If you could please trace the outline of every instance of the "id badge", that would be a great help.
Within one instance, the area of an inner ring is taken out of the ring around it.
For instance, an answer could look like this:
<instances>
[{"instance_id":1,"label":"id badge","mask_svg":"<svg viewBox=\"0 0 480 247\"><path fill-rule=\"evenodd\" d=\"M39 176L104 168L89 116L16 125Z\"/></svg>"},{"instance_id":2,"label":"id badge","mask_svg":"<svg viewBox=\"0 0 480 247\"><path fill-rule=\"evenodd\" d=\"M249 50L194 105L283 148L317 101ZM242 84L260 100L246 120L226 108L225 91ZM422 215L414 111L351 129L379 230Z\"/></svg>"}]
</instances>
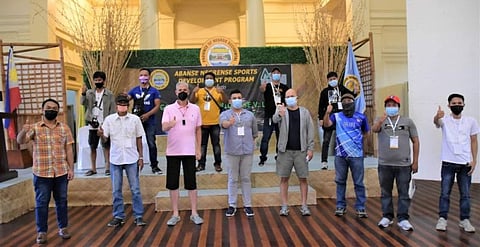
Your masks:
<instances>
[{"instance_id":1,"label":"id badge","mask_svg":"<svg viewBox=\"0 0 480 247\"><path fill-rule=\"evenodd\" d=\"M242 127L238 127L237 130L237 135L240 136L244 136L245 132L244 134L244 126L240 126Z\"/></svg>"},{"instance_id":2,"label":"id badge","mask_svg":"<svg viewBox=\"0 0 480 247\"><path fill-rule=\"evenodd\" d=\"M337 102L338 111L339 110L343 110L343 107L341 102Z\"/></svg>"},{"instance_id":3,"label":"id badge","mask_svg":"<svg viewBox=\"0 0 480 247\"><path fill-rule=\"evenodd\" d=\"M399 147L399 140L398 136L390 136L390 149L398 149Z\"/></svg>"},{"instance_id":4,"label":"id badge","mask_svg":"<svg viewBox=\"0 0 480 247\"><path fill-rule=\"evenodd\" d=\"M281 100L280 96L276 95L274 97L275 104L281 104Z\"/></svg>"},{"instance_id":5,"label":"id badge","mask_svg":"<svg viewBox=\"0 0 480 247\"><path fill-rule=\"evenodd\" d=\"M205 102L204 105L204 110L206 111L210 111L210 102Z\"/></svg>"}]
</instances>

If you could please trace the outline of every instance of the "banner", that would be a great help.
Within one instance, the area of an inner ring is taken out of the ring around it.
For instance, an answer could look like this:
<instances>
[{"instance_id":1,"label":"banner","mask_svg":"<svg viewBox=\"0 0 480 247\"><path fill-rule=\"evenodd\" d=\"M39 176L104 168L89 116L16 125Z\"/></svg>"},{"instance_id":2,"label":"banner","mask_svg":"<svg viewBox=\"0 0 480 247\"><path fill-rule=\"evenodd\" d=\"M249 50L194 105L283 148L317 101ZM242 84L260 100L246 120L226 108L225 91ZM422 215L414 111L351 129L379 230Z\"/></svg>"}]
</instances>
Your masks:
<instances>
[{"instance_id":1,"label":"banner","mask_svg":"<svg viewBox=\"0 0 480 247\"><path fill-rule=\"evenodd\" d=\"M357 95L355 102L355 111L357 112L364 113L366 108L366 104L365 99L363 88L360 75L355 57L353 50L351 40L348 43L348 51L345 69L344 80L344 86Z\"/></svg>"},{"instance_id":2,"label":"banner","mask_svg":"<svg viewBox=\"0 0 480 247\"><path fill-rule=\"evenodd\" d=\"M6 93L5 108L5 112L9 113L13 113L17 108L21 102L20 90L19 88L17 72L13 58L13 49L14 48L10 47L9 51L7 67L6 84ZM5 119L5 128L8 129L8 135L11 139L15 139L16 137L15 125L14 122L9 120L10 119Z\"/></svg>"},{"instance_id":3,"label":"banner","mask_svg":"<svg viewBox=\"0 0 480 247\"><path fill-rule=\"evenodd\" d=\"M222 66L208 67L195 66L189 67L151 67L151 77L150 81L151 85L159 90L161 95L161 104L160 111L157 116L157 119L161 119L161 115L165 106L172 103L176 100L175 89L177 81L182 81L191 84L190 91L198 85L204 88L204 81L203 77L206 72L213 72L215 75L215 86L219 86L224 89L228 98L230 92L234 89L240 89L244 98L244 108L253 112L257 119L259 130L263 128L264 104L263 93L258 89L262 82L271 82L271 77L270 73L273 68L279 68L282 74L281 83L285 84L292 88L292 76L291 65L271 65ZM157 121L157 134L161 134L161 121ZM230 105L221 103L226 108L230 108Z\"/></svg>"}]
</instances>

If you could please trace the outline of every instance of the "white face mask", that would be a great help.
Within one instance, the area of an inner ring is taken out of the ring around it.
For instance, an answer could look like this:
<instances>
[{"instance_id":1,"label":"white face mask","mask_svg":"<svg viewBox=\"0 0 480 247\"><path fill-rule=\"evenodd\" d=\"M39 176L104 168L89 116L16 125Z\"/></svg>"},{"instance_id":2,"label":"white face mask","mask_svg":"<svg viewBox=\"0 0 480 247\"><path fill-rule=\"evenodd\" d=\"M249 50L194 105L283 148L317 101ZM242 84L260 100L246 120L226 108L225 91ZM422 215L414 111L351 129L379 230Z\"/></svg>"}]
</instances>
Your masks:
<instances>
[{"instance_id":1,"label":"white face mask","mask_svg":"<svg viewBox=\"0 0 480 247\"><path fill-rule=\"evenodd\" d=\"M205 86L208 87L212 87L214 84L214 80L212 79L205 79Z\"/></svg>"},{"instance_id":2,"label":"white face mask","mask_svg":"<svg viewBox=\"0 0 480 247\"><path fill-rule=\"evenodd\" d=\"M332 80L327 83L332 87L336 87L338 84L338 80Z\"/></svg>"}]
</instances>

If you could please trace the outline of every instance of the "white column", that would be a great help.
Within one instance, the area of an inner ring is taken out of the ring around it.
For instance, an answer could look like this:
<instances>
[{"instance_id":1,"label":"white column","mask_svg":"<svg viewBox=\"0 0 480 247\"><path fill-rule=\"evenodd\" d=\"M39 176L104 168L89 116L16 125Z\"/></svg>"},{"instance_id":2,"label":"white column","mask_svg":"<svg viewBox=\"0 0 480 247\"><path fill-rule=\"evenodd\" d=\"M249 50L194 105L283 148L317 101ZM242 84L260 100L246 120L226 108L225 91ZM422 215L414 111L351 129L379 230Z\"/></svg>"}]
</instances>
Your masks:
<instances>
[{"instance_id":1,"label":"white column","mask_svg":"<svg viewBox=\"0 0 480 247\"><path fill-rule=\"evenodd\" d=\"M246 6L247 40L247 46L252 47L260 47L265 46L265 24L264 15L263 0L246 0L247 2Z\"/></svg>"},{"instance_id":2,"label":"white column","mask_svg":"<svg viewBox=\"0 0 480 247\"><path fill-rule=\"evenodd\" d=\"M143 14L142 17L142 30L140 40L140 49L159 49L159 36L158 15L158 11L157 0L140 0L140 7Z\"/></svg>"}]
</instances>

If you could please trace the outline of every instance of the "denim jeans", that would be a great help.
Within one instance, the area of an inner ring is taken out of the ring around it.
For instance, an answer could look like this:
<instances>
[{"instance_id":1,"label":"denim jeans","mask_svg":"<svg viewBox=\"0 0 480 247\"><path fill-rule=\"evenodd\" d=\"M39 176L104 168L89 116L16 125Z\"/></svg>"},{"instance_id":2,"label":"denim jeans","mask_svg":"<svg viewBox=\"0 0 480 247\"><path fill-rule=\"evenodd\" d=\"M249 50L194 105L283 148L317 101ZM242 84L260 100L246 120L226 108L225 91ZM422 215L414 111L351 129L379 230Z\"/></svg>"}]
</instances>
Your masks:
<instances>
[{"instance_id":1,"label":"denim jeans","mask_svg":"<svg viewBox=\"0 0 480 247\"><path fill-rule=\"evenodd\" d=\"M198 163L202 166L205 166L206 160L206 158L209 136L210 138L213 149L214 155L215 164L216 163L220 164L222 162L221 157L220 136L220 126L218 125L209 125L211 126L206 126L201 128L202 135L201 144L201 158Z\"/></svg>"},{"instance_id":2,"label":"denim jeans","mask_svg":"<svg viewBox=\"0 0 480 247\"><path fill-rule=\"evenodd\" d=\"M337 198L336 207L339 208L346 208L346 200L345 200L348 169L350 168L354 185L354 189L356 196L355 210L365 209L366 196L365 192L364 179L364 157L341 157L335 156L335 171L336 193Z\"/></svg>"},{"instance_id":3,"label":"denim jeans","mask_svg":"<svg viewBox=\"0 0 480 247\"><path fill-rule=\"evenodd\" d=\"M323 128L323 140L322 145L321 162L327 162L328 158L329 147L331 139L335 130L335 128L334 126L330 126L332 127Z\"/></svg>"},{"instance_id":4,"label":"denim jeans","mask_svg":"<svg viewBox=\"0 0 480 247\"><path fill-rule=\"evenodd\" d=\"M139 172L137 163L121 165L118 165L111 163L110 167L112 176L111 177L112 183L113 205L113 214L114 218L125 219L124 202L122 193L123 177L123 170L125 170L128 180L132 197L133 210L133 214L135 218L143 217L144 210L140 188L139 179Z\"/></svg>"},{"instance_id":5,"label":"denim jeans","mask_svg":"<svg viewBox=\"0 0 480 247\"><path fill-rule=\"evenodd\" d=\"M262 158L266 158L268 153L268 148L270 139L273 131L275 130L275 133L277 142L275 146L276 148L276 153L278 153L278 147L277 147L279 135L279 125L272 122L271 118L266 118L264 119L263 130L263 134L261 142L260 149L261 156Z\"/></svg>"},{"instance_id":6,"label":"denim jeans","mask_svg":"<svg viewBox=\"0 0 480 247\"><path fill-rule=\"evenodd\" d=\"M157 167L158 167L157 152L156 140L155 129L155 125L151 124L145 124L144 122L143 126L146 136L149 152L150 161L150 165L152 168Z\"/></svg>"},{"instance_id":7,"label":"denim jeans","mask_svg":"<svg viewBox=\"0 0 480 247\"><path fill-rule=\"evenodd\" d=\"M409 189L409 183L411 179L411 166L396 166L378 165L378 172L379 180L381 191L381 204L383 216L391 220L395 217L394 215L394 211L392 195L394 180L396 181L398 195L397 214L398 222L409 219L408 211L410 206L411 201L408 193Z\"/></svg>"},{"instance_id":8,"label":"denim jeans","mask_svg":"<svg viewBox=\"0 0 480 247\"><path fill-rule=\"evenodd\" d=\"M47 232L48 228L48 210L49 204L51 197L52 191L55 202L58 228L64 228L68 226L68 217L67 198L68 182L67 175L51 178L39 177L33 174L33 181L35 192L35 199L36 203L35 210L37 232Z\"/></svg>"},{"instance_id":9,"label":"denim jeans","mask_svg":"<svg viewBox=\"0 0 480 247\"><path fill-rule=\"evenodd\" d=\"M470 194L471 178L468 174L470 167L465 165L449 163L450 162L442 162L441 177L441 192L439 200L439 216L447 219L449 210L450 198L450 194L453 186L455 175L457 180L458 187L460 194L460 220L469 219L470 217Z\"/></svg>"}]
</instances>

